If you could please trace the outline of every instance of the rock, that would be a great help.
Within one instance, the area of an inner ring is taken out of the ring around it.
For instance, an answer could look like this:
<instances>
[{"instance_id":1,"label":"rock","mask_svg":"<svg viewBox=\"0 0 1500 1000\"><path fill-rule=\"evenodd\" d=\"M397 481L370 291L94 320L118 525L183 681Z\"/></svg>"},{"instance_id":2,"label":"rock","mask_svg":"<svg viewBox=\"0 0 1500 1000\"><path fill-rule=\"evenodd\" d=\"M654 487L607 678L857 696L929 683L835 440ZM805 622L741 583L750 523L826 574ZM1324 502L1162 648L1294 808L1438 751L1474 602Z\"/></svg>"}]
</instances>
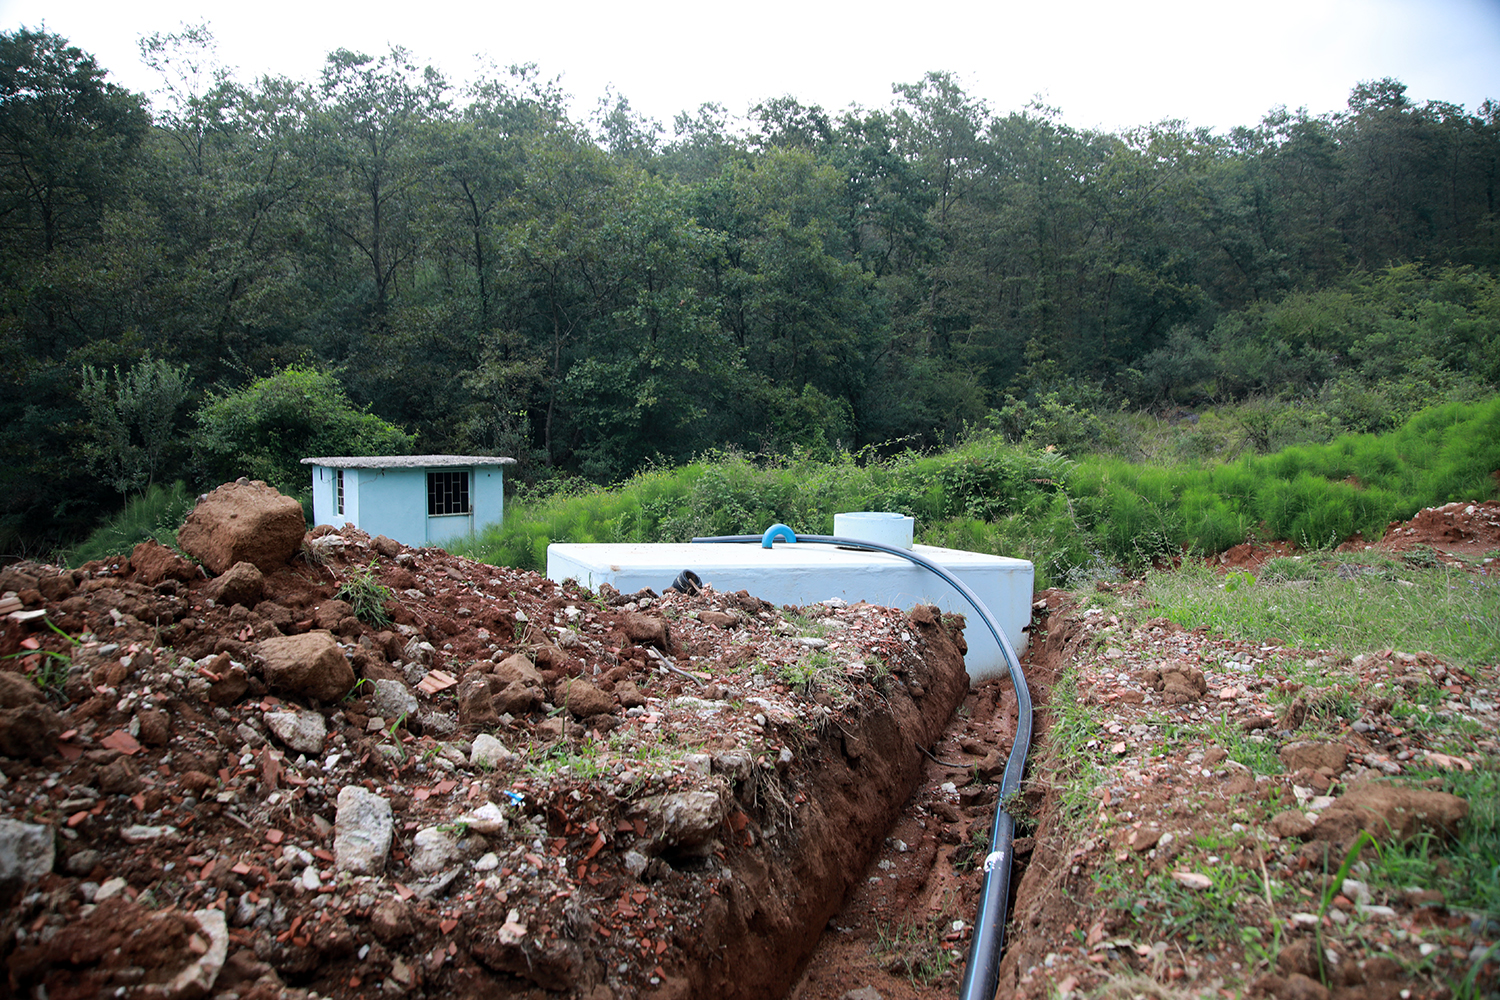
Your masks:
<instances>
[{"instance_id":1,"label":"rock","mask_svg":"<svg viewBox=\"0 0 1500 1000\"><path fill-rule=\"evenodd\" d=\"M76 593L77 587L70 572L64 571L38 577L37 589L47 601L60 602Z\"/></svg>"},{"instance_id":2,"label":"rock","mask_svg":"<svg viewBox=\"0 0 1500 1000\"><path fill-rule=\"evenodd\" d=\"M1343 744L1321 741L1303 741L1285 745L1279 752L1280 758L1289 771L1312 770L1327 768L1336 774L1344 769L1348 758L1348 750Z\"/></svg>"},{"instance_id":3,"label":"rock","mask_svg":"<svg viewBox=\"0 0 1500 1000\"><path fill-rule=\"evenodd\" d=\"M268 729L283 743L295 751L305 754L317 754L322 751L327 735L326 722L320 713L308 710L269 711L263 716Z\"/></svg>"},{"instance_id":4,"label":"rock","mask_svg":"<svg viewBox=\"0 0 1500 1000\"><path fill-rule=\"evenodd\" d=\"M410 663L416 663L426 667L431 666L436 649L432 644L413 636L404 646L402 652L402 658Z\"/></svg>"},{"instance_id":5,"label":"rock","mask_svg":"<svg viewBox=\"0 0 1500 1000\"><path fill-rule=\"evenodd\" d=\"M602 691L586 681L576 679L559 684L554 700L555 704L566 708L575 718L582 719L596 715L612 713L615 707L615 701L613 695Z\"/></svg>"},{"instance_id":6,"label":"rock","mask_svg":"<svg viewBox=\"0 0 1500 1000\"><path fill-rule=\"evenodd\" d=\"M519 682L541 688L544 684L543 679L530 659L523 654L518 653L496 663L492 675L503 685Z\"/></svg>"},{"instance_id":7,"label":"rock","mask_svg":"<svg viewBox=\"0 0 1500 1000\"><path fill-rule=\"evenodd\" d=\"M618 699L621 706L625 708L642 707L646 705L646 698L639 690L633 681L623 680L616 683L614 693Z\"/></svg>"},{"instance_id":8,"label":"rock","mask_svg":"<svg viewBox=\"0 0 1500 1000\"><path fill-rule=\"evenodd\" d=\"M561 672L570 661L569 655L562 649L555 645L545 644L534 648L533 653L537 669L543 671L551 670Z\"/></svg>"},{"instance_id":9,"label":"rock","mask_svg":"<svg viewBox=\"0 0 1500 1000\"><path fill-rule=\"evenodd\" d=\"M578 980L583 966L578 944L564 938L553 939L529 933L527 925L521 922L516 911L512 909L510 917L493 939L470 940L470 950L476 959L491 970L512 975L553 992L570 992Z\"/></svg>"},{"instance_id":10,"label":"rock","mask_svg":"<svg viewBox=\"0 0 1500 1000\"><path fill-rule=\"evenodd\" d=\"M413 870L426 874L438 872L446 869L458 854L458 838L453 832L437 827L428 827L418 831L414 838L414 848L409 863Z\"/></svg>"},{"instance_id":11,"label":"rock","mask_svg":"<svg viewBox=\"0 0 1500 1000\"><path fill-rule=\"evenodd\" d=\"M414 716L418 708L418 700L402 681L384 679L374 681L372 702L374 714L390 720L395 720L403 716Z\"/></svg>"},{"instance_id":12,"label":"rock","mask_svg":"<svg viewBox=\"0 0 1500 1000\"><path fill-rule=\"evenodd\" d=\"M300 548L306 527L301 504L259 481L226 484L214 490L196 505L178 532L178 543L182 550L197 559L213 574L221 574L240 561L248 561L267 574L286 564Z\"/></svg>"},{"instance_id":13,"label":"rock","mask_svg":"<svg viewBox=\"0 0 1500 1000\"><path fill-rule=\"evenodd\" d=\"M665 620L658 617L637 612L626 612L621 620L621 626L631 642L643 646L654 646L665 652L670 652L671 644L669 627Z\"/></svg>"},{"instance_id":14,"label":"rock","mask_svg":"<svg viewBox=\"0 0 1500 1000\"><path fill-rule=\"evenodd\" d=\"M0 902L6 901L50 872L55 862L54 832L49 825L26 823L11 819L0 819Z\"/></svg>"},{"instance_id":15,"label":"rock","mask_svg":"<svg viewBox=\"0 0 1500 1000\"><path fill-rule=\"evenodd\" d=\"M489 802L472 811L460 815L454 822L467 827L471 831L486 837L504 833L508 826L501 806L493 802Z\"/></svg>"},{"instance_id":16,"label":"rock","mask_svg":"<svg viewBox=\"0 0 1500 1000\"><path fill-rule=\"evenodd\" d=\"M167 995L175 1000L195 1000L210 994L227 957L229 941L226 917L223 911L215 909L196 910L192 915L208 940L207 950L178 973L168 988Z\"/></svg>"},{"instance_id":17,"label":"rock","mask_svg":"<svg viewBox=\"0 0 1500 1000\"><path fill-rule=\"evenodd\" d=\"M377 535L371 541L371 547L382 556L392 559L400 553L402 544L384 535Z\"/></svg>"},{"instance_id":18,"label":"rock","mask_svg":"<svg viewBox=\"0 0 1500 1000\"><path fill-rule=\"evenodd\" d=\"M317 630L300 635L271 637L256 644L254 650L263 663L266 682L273 689L327 701L337 701L355 685L354 669L330 632Z\"/></svg>"},{"instance_id":19,"label":"rock","mask_svg":"<svg viewBox=\"0 0 1500 1000\"><path fill-rule=\"evenodd\" d=\"M105 795L129 795L139 791L141 784L135 764L127 757L121 757L99 768L95 775L95 784Z\"/></svg>"},{"instance_id":20,"label":"rock","mask_svg":"<svg viewBox=\"0 0 1500 1000\"><path fill-rule=\"evenodd\" d=\"M1006 768L1008 755L1002 753L998 750L991 750L976 766L979 774L984 780L992 782L996 781L1003 775Z\"/></svg>"},{"instance_id":21,"label":"rock","mask_svg":"<svg viewBox=\"0 0 1500 1000\"><path fill-rule=\"evenodd\" d=\"M884 1000L883 996L874 987L868 986L848 991L842 995L841 1000Z\"/></svg>"},{"instance_id":22,"label":"rock","mask_svg":"<svg viewBox=\"0 0 1500 1000\"><path fill-rule=\"evenodd\" d=\"M1329 990L1315 980L1300 973L1294 973L1287 977L1285 984L1275 995L1281 1000L1328 1000L1331 995Z\"/></svg>"},{"instance_id":23,"label":"rock","mask_svg":"<svg viewBox=\"0 0 1500 1000\"><path fill-rule=\"evenodd\" d=\"M339 870L356 874L379 875L383 869L393 836L392 806L388 800L357 785L346 785L338 795L334 834L336 865Z\"/></svg>"},{"instance_id":24,"label":"rock","mask_svg":"<svg viewBox=\"0 0 1500 1000\"><path fill-rule=\"evenodd\" d=\"M314 610L314 628L340 631L340 623L353 616L354 610L353 606L347 602L337 599L328 599L320 603Z\"/></svg>"},{"instance_id":25,"label":"rock","mask_svg":"<svg viewBox=\"0 0 1500 1000\"><path fill-rule=\"evenodd\" d=\"M43 701L43 695L36 685L19 674L8 670L0 670L0 710L39 704Z\"/></svg>"},{"instance_id":26,"label":"rock","mask_svg":"<svg viewBox=\"0 0 1500 1000\"><path fill-rule=\"evenodd\" d=\"M247 560L236 563L227 571L210 582L204 589L205 595L224 605L241 605L253 609L260 601L264 592L264 577L260 569Z\"/></svg>"},{"instance_id":27,"label":"rock","mask_svg":"<svg viewBox=\"0 0 1500 1000\"><path fill-rule=\"evenodd\" d=\"M68 857L65 867L69 874L81 877L88 876L103 858L102 851L86 848L75 853Z\"/></svg>"},{"instance_id":28,"label":"rock","mask_svg":"<svg viewBox=\"0 0 1500 1000\"><path fill-rule=\"evenodd\" d=\"M691 855L704 855L710 852L719 827L726 813L726 804L722 796L714 791L688 791L668 794L643 800L638 807L645 812L649 834L657 850L668 849Z\"/></svg>"},{"instance_id":29,"label":"rock","mask_svg":"<svg viewBox=\"0 0 1500 1000\"><path fill-rule=\"evenodd\" d=\"M516 715L526 714L540 708L545 699L540 687L515 680L493 695L493 707L497 713Z\"/></svg>"},{"instance_id":30,"label":"rock","mask_svg":"<svg viewBox=\"0 0 1500 1000\"><path fill-rule=\"evenodd\" d=\"M164 746L169 742L171 733L170 721L166 712L156 709L140 711L137 716L140 742L150 746Z\"/></svg>"},{"instance_id":31,"label":"rock","mask_svg":"<svg viewBox=\"0 0 1500 1000\"><path fill-rule=\"evenodd\" d=\"M489 733L481 733L474 738L470 756L470 766L491 769L515 755L497 738Z\"/></svg>"},{"instance_id":32,"label":"rock","mask_svg":"<svg viewBox=\"0 0 1500 1000\"><path fill-rule=\"evenodd\" d=\"M1315 976L1319 973L1318 951L1316 942L1309 938L1300 938L1285 944L1275 959L1276 970L1283 975L1301 974Z\"/></svg>"},{"instance_id":33,"label":"rock","mask_svg":"<svg viewBox=\"0 0 1500 1000\"><path fill-rule=\"evenodd\" d=\"M1298 729L1305 723L1308 712L1307 704L1301 697L1293 699L1286 707L1277 725L1278 729L1292 731Z\"/></svg>"},{"instance_id":34,"label":"rock","mask_svg":"<svg viewBox=\"0 0 1500 1000\"><path fill-rule=\"evenodd\" d=\"M185 583L197 577L197 569L176 552L154 540L149 540L136 544L129 559L137 582L146 587L153 587L169 578Z\"/></svg>"},{"instance_id":35,"label":"rock","mask_svg":"<svg viewBox=\"0 0 1500 1000\"><path fill-rule=\"evenodd\" d=\"M1283 839L1302 838L1307 836L1313 828L1313 824L1307 819L1303 812L1294 809L1284 811L1276 815L1268 824L1268 828L1271 833Z\"/></svg>"},{"instance_id":36,"label":"rock","mask_svg":"<svg viewBox=\"0 0 1500 1000\"><path fill-rule=\"evenodd\" d=\"M698 619L705 624L724 629L732 628L736 623L737 619L734 615L726 613L713 611L703 611L698 614Z\"/></svg>"},{"instance_id":37,"label":"rock","mask_svg":"<svg viewBox=\"0 0 1500 1000\"><path fill-rule=\"evenodd\" d=\"M371 929L376 938L383 944L387 945L410 936L413 930L408 904L397 898L385 900L373 909L370 919Z\"/></svg>"},{"instance_id":38,"label":"rock","mask_svg":"<svg viewBox=\"0 0 1500 1000\"><path fill-rule=\"evenodd\" d=\"M499 715L495 708L487 675L472 672L464 676L458 688L459 720L461 725L476 728L498 725Z\"/></svg>"},{"instance_id":39,"label":"rock","mask_svg":"<svg viewBox=\"0 0 1500 1000\"><path fill-rule=\"evenodd\" d=\"M1426 789L1375 782L1363 782L1353 786L1320 816L1311 834L1312 840L1347 843L1356 838L1361 830L1368 830L1378 843L1403 843L1426 831L1445 836L1454 836L1468 813L1468 803L1458 796Z\"/></svg>"},{"instance_id":40,"label":"rock","mask_svg":"<svg viewBox=\"0 0 1500 1000\"><path fill-rule=\"evenodd\" d=\"M208 700L215 705L224 706L231 705L245 695L249 687L249 675L242 665L230 662L226 663L222 671L215 671L220 679L211 683L208 688ZM228 660L227 654L221 658Z\"/></svg>"},{"instance_id":41,"label":"rock","mask_svg":"<svg viewBox=\"0 0 1500 1000\"><path fill-rule=\"evenodd\" d=\"M1185 887L1198 891L1205 891L1213 887L1213 883L1211 878L1200 873L1184 871L1173 871L1171 875L1172 879Z\"/></svg>"},{"instance_id":42,"label":"rock","mask_svg":"<svg viewBox=\"0 0 1500 1000\"><path fill-rule=\"evenodd\" d=\"M42 695L35 685L21 676L9 671L0 670L0 755L16 759L39 761L55 752L55 739L64 729L62 719L52 709L44 704Z\"/></svg>"},{"instance_id":43,"label":"rock","mask_svg":"<svg viewBox=\"0 0 1500 1000\"><path fill-rule=\"evenodd\" d=\"M109 879L99 886L95 892L93 901L97 903L103 903L119 895L128 887L128 881L121 876Z\"/></svg>"}]
</instances>

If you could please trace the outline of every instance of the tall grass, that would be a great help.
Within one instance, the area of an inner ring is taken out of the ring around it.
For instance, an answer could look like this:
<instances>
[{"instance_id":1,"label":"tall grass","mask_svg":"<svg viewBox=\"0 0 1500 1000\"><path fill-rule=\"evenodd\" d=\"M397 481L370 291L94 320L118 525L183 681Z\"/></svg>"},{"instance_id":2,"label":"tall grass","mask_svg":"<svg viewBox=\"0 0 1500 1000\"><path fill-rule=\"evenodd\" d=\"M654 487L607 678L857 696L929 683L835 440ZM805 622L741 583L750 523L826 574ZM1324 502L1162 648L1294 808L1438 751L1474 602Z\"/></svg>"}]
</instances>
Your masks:
<instances>
[{"instance_id":1,"label":"tall grass","mask_svg":"<svg viewBox=\"0 0 1500 1000\"><path fill-rule=\"evenodd\" d=\"M142 494L129 500L121 513L97 529L82 542L58 553L57 558L61 564L74 567L93 560L129 554L136 544L151 539L169 546L175 546L177 531L197 500L180 480L168 486L153 484Z\"/></svg>"},{"instance_id":2,"label":"tall grass","mask_svg":"<svg viewBox=\"0 0 1500 1000\"><path fill-rule=\"evenodd\" d=\"M1500 461L1500 396L1482 403L1451 403L1425 410L1388 435L1361 434L1225 463L1136 464L1111 455L1072 459L1031 446L1007 444L997 433L979 432L946 453L879 458L868 452L825 462L800 459L761 461L736 453L714 453L677 469L651 468L615 488L517 501L508 506L506 521L459 547L463 554L491 562L541 570L550 542L682 542L696 535L758 533L777 521L809 534L832 533L834 513L883 509L916 518L918 542L1028 558L1037 565L1039 586L1074 582L1106 565L1139 567L1186 550L1214 554L1257 534L1262 540L1287 539L1307 547L1325 547L1359 532L1377 538L1389 522L1408 518L1424 506L1494 497Z\"/></svg>"}]
</instances>

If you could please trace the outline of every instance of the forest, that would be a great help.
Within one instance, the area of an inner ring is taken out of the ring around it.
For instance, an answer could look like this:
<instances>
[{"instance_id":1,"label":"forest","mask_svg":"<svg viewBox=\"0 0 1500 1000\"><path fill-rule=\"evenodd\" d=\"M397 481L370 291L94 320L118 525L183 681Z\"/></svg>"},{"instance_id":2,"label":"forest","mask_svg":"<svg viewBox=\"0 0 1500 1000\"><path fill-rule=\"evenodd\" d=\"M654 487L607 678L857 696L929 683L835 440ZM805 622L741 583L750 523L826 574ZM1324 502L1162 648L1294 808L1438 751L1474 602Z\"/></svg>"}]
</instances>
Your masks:
<instances>
[{"instance_id":1,"label":"forest","mask_svg":"<svg viewBox=\"0 0 1500 1000\"><path fill-rule=\"evenodd\" d=\"M206 27L141 41L162 86L151 99L118 87L92 57L42 29L0 34L0 553L41 555L82 536L151 486L181 480L193 491L245 474L305 493L300 456L367 452L513 455L524 484L607 483L719 449L749 456L885 455L947 447L976 427L1065 451L1097 446L1115 413L1150 413L1173 419L1238 404L1236 448L1260 449L1396 427L1428 404L1482 400L1500 390L1500 104L1414 103L1397 79L1354 83L1345 109L1321 116L1279 107L1226 135L1168 120L1117 133L1076 129L1040 102L1002 113L943 71L894 86L888 107L831 111L780 95L738 114L708 104L660 124L611 94L578 121L558 84L521 65L458 89L405 52L331 52L318 80L237 80L218 66ZM1210 460L1226 442L1197 434Z\"/></svg>"}]
</instances>

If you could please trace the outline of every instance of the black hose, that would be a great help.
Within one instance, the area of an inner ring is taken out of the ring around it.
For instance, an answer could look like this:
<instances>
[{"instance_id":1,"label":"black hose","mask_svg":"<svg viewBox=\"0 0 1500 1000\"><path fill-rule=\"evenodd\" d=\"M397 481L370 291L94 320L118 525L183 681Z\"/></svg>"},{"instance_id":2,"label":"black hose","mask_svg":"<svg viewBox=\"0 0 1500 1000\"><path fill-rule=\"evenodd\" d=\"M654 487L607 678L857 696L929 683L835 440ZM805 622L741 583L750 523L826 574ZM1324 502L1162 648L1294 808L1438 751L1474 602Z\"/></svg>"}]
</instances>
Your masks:
<instances>
[{"instance_id":1,"label":"black hose","mask_svg":"<svg viewBox=\"0 0 1500 1000\"><path fill-rule=\"evenodd\" d=\"M1003 944L1013 855L1014 819L1005 807L1019 788L1030 746L1033 720L1032 703L1025 676L1015 651L991 612L966 584L937 564L909 550L861 540L827 536L794 536L789 529L777 533L778 524L762 535L696 537L693 542L722 543L763 543L768 547L774 536L792 536L787 541L820 543L881 552L901 557L933 572L956 590L966 599L992 633L1005 657L1018 702L1017 732L1002 778L991 834L991 853L985 858L983 883L974 925L974 935L959 994L961 1000L992 1000L995 993Z\"/></svg>"}]
</instances>

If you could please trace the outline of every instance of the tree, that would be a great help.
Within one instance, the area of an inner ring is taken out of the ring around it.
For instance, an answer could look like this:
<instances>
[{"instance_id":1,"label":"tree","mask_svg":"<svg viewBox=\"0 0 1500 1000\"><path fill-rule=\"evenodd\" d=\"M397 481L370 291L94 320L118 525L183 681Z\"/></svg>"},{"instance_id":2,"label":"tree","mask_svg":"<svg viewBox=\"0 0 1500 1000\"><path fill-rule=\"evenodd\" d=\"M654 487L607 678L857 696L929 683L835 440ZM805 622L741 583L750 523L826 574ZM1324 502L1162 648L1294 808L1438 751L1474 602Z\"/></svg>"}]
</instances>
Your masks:
<instances>
[{"instance_id":1,"label":"tree","mask_svg":"<svg viewBox=\"0 0 1500 1000\"><path fill-rule=\"evenodd\" d=\"M117 365L110 374L86 364L81 370L79 398L89 415L92 433L84 453L92 470L105 476L117 492L125 496L148 489L164 466L169 455L181 448L176 438L179 413L189 394L188 368L147 357L123 374Z\"/></svg>"},{"instance_id":2,"label":"tree","mask_svg":"<svg viewBox=\"0 0 1500 1000\"><path fill-rule=\"evenodd\" d=\"M50 257L55 251L80 247L98 233L104 207L121 192L124 169L144 138L150 122L142 99L107 81L93 58L54 34L24 29L0 35L0 216L10 250Z\"/></svg>"},{"instance_id":3,"label":"tree","mask_svg":"<svg viewBox=\"0 0 1500 1000\"><path fill-rule=\"evenodd\" d=\"M221 482L244 476L262 480L283 491L294 494L308 490L308 479L301 458L334 455L396 455L409 453L414 439L400 428L354 405L332 373L297 364L235 390L209 396L197 413L198 430L192 442L199 461L212 481Z\"/></svg>"},{"instance_id":4,"label":"tree","mask_svg":"<svg viewBox=\"0 0 1500 1000\"><path fill-rule=\"evenodd\" d=\"M322 213L330 228L347 241L367 269L373 291L372 310L377 327L383 321L400 269L414 263L422 248L417 218L421 210L420 187L429 170L423 148L429 125L447 111L445 80L433 67L418 70L405 50L395 47L380 59L342 49L329 55L321 77L320 94L324 102L318 120L327 140L325 169L347 182L331 189Z\"/></svg>"}]
</instances>

